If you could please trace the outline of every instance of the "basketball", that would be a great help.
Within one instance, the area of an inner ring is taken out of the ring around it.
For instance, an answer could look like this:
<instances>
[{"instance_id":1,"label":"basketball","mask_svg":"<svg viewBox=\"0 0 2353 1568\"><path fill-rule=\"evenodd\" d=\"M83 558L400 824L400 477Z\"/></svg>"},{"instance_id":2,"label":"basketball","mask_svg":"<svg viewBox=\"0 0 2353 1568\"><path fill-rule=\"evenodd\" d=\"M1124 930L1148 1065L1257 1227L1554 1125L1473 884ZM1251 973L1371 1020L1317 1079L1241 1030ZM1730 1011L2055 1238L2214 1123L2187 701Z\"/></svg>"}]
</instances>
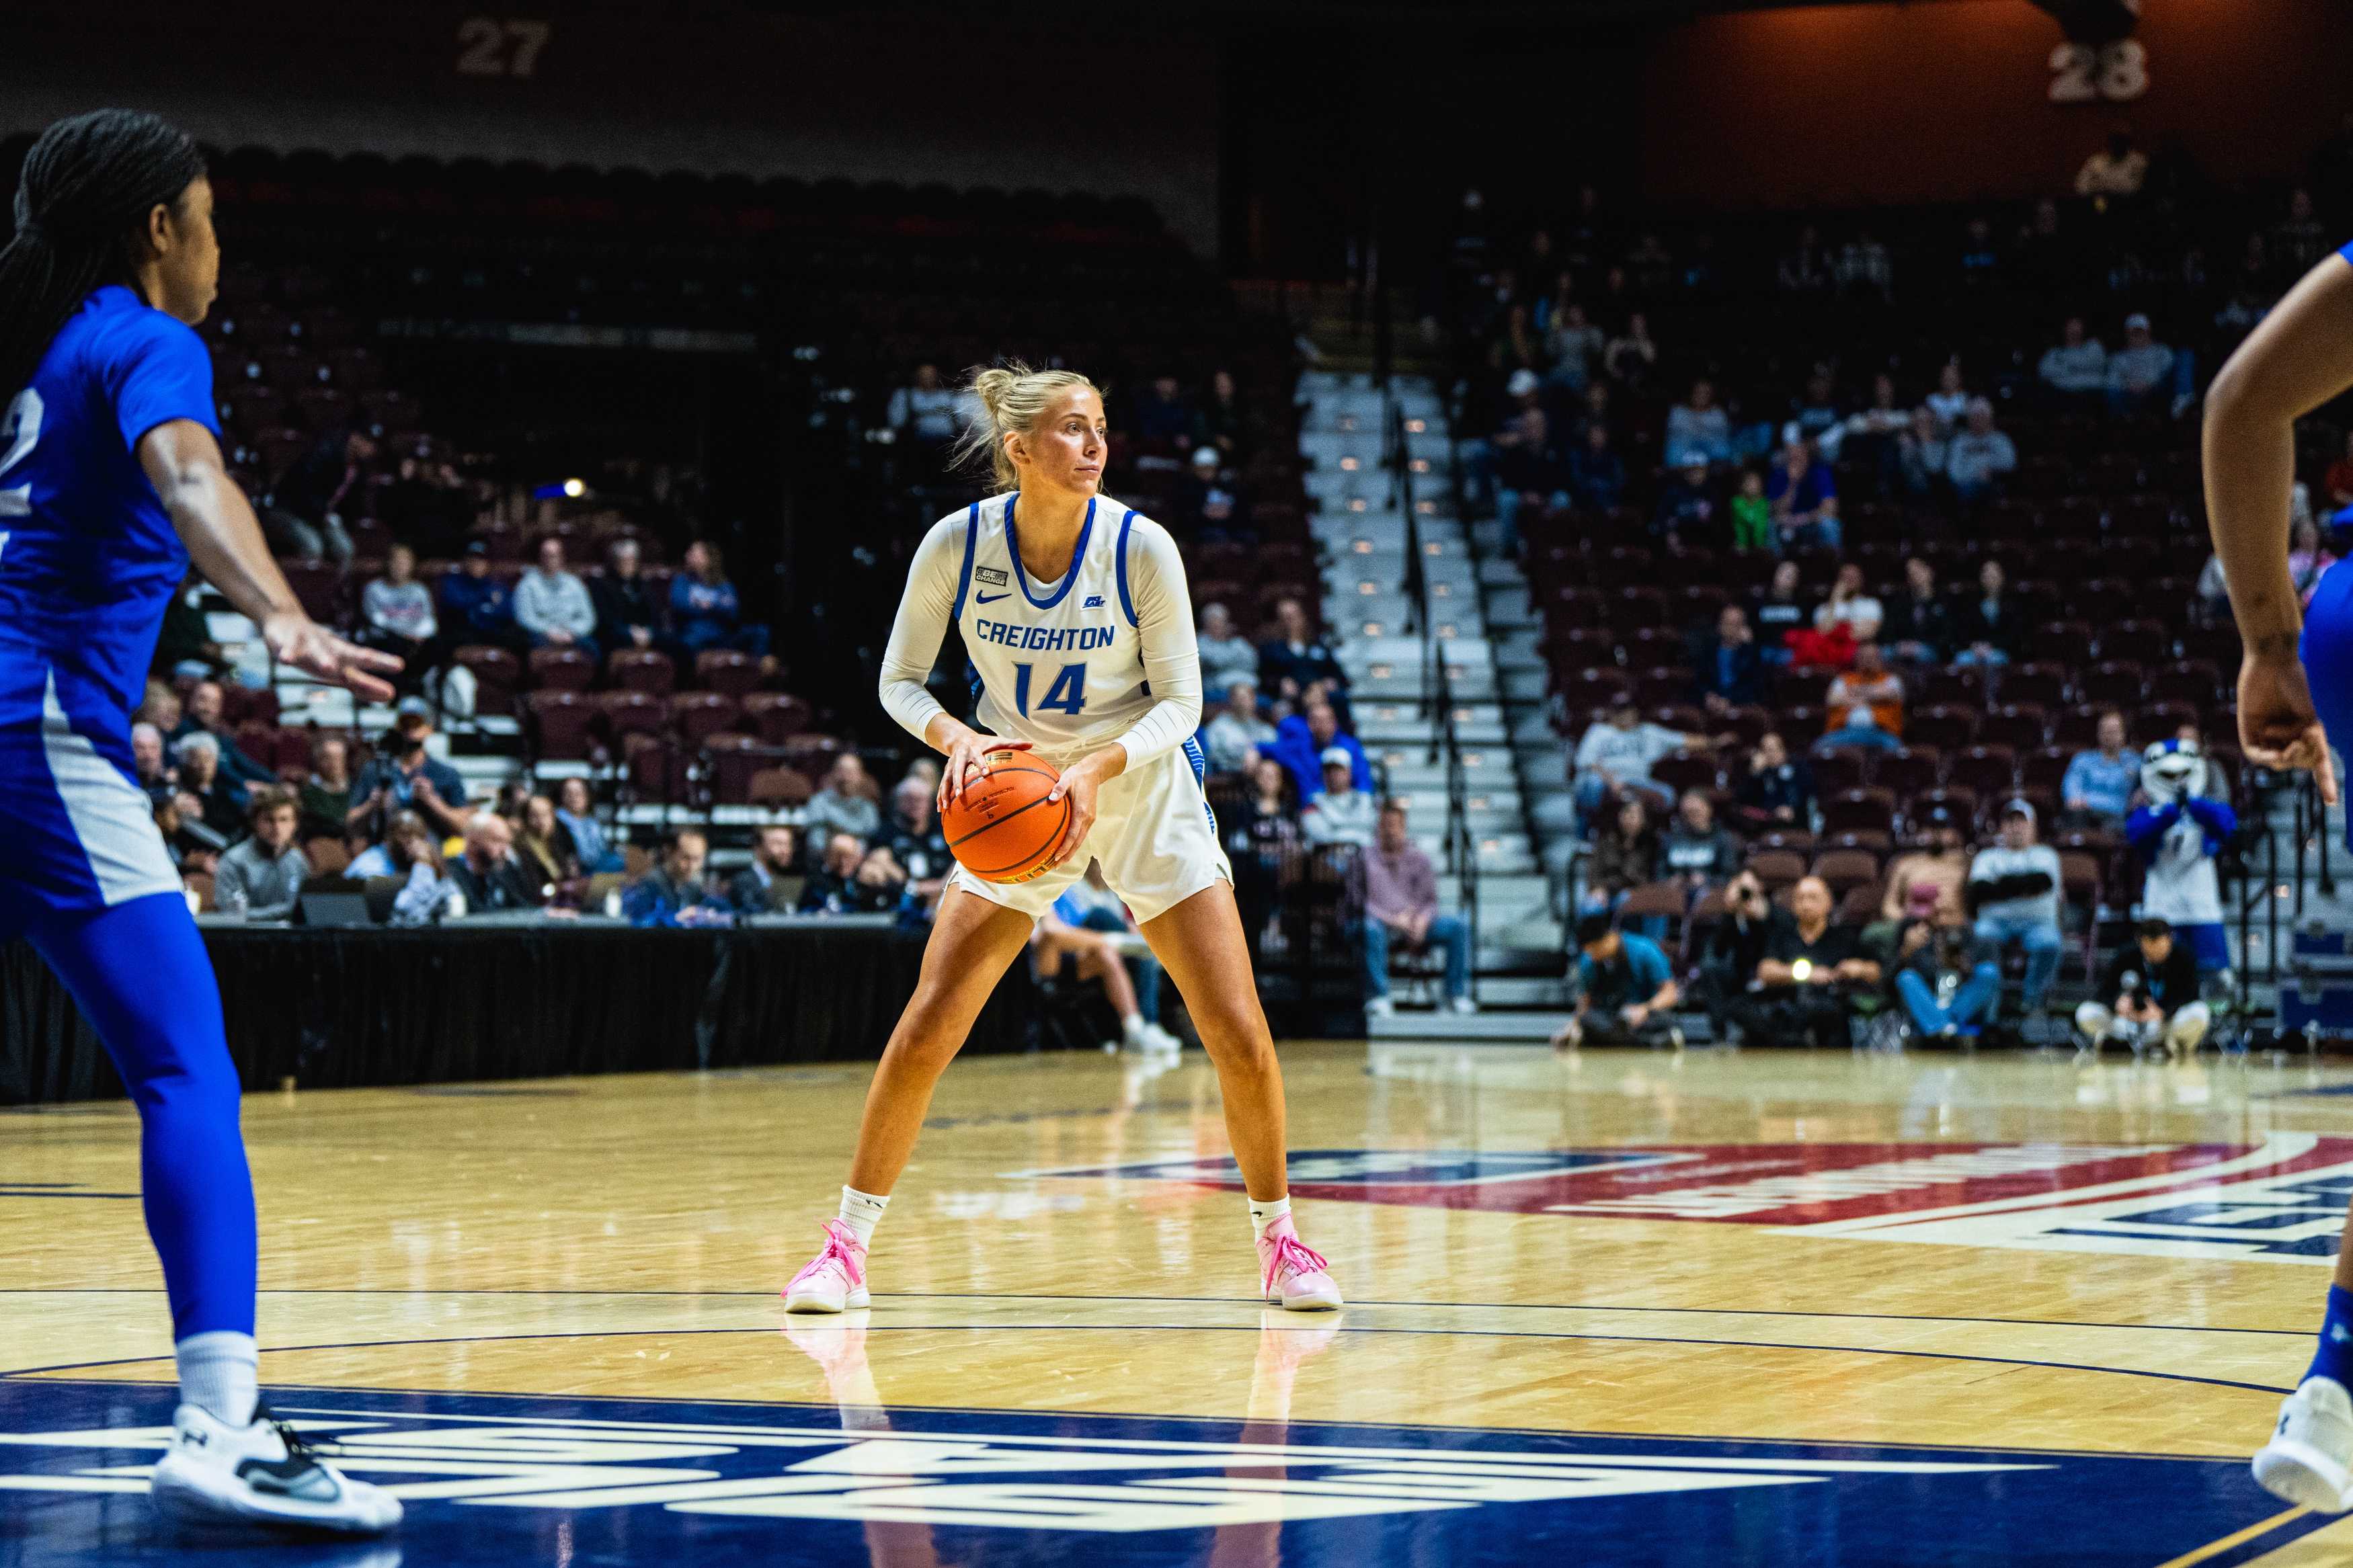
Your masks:
<instances>
[{"instance_id":1,"label":"basketball","mask_svg":"<svg viewBox=\"0 0 2353 1568\"><path fill-rule=\"evenodd\" d=\"M985 880L1001 883L1021 883L1045 872L1067 826L1071 807L1067 796L1049 804L1047 798L1060 775L1050 763L1027 752L1007 750L988 752L987 775L967 784L961 800L951 800L941 822L951 850L965 868Z\"/></svg>"}]
</instances>

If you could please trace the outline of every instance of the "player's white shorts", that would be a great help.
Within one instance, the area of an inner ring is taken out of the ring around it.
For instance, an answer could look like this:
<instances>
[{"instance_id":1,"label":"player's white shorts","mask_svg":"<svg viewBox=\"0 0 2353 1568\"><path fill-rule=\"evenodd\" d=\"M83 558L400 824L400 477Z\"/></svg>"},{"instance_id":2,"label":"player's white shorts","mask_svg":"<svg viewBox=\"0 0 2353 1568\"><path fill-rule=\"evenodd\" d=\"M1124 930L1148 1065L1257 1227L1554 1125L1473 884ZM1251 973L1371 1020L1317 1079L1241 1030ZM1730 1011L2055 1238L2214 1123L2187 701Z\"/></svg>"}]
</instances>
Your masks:
<instances>
[{"instance_id":1,"label":"player's white shorts","mask_svg":"<svg viewBox=\"0 0 2353 1568\"><path fill-rule=\"evenodd\" d=\"M1081 847L1060 866L1027 882L994 884L973 876L960 864L951 871L948 883L1037 920L1082 875L1090 858L1101 861L1106 881L1141 923L1150 921L1220 879L1232 883L1232 873L1201 785L1198 750L1191 741L1103 784L1098 791L1096 820Z\"/></svg>"}]
</instances>

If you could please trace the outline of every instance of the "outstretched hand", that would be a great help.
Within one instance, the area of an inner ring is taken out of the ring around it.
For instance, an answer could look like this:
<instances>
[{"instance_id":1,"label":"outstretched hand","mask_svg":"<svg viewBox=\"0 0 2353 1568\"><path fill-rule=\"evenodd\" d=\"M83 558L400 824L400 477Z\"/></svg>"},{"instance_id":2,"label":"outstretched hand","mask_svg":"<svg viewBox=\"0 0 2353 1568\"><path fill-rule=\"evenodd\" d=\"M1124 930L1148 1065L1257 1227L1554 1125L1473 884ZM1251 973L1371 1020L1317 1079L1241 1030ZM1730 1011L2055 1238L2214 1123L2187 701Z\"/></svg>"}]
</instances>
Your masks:
<instances>
[{"instance_id":1,"label":"outstretched hand","mask_svg":"<svg viewBox=\"0 0 2353 1568\"><path fill-rule=\"evenodd\" d=\"M339 637L302 615L274 616L263 625L263 636L275 658L322 679L347 688L361 699L382 702L392 699L395 689L380 676L398 673L405 666L397 656L364 647Z\"/></svg>"},{"instance_id":2,"label":"outstretched hand","mask_svg":"<svg viewBox=\"0 0 2353 1568\"><path fill-rule=\"evenodd\" d=\"M2327 738L2315 709L2304 669L2298 658L2259 655L2251 651L2244 657L2238 684L2240 739L2248 762L2272 771L2310 770L2325 803L2337 805L2339 793Z\"/></svg>"}]
</instances>

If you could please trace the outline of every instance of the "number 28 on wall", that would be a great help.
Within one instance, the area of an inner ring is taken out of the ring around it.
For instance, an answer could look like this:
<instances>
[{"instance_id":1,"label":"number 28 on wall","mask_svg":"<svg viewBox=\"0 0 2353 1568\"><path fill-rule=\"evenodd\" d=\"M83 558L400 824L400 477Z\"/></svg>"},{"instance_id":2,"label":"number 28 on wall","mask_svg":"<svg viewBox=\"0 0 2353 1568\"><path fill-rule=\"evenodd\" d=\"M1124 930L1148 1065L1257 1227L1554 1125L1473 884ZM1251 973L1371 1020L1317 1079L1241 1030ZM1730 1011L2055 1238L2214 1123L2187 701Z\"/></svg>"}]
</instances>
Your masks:
<instances>
[{"instance_id":1,"label":"number 28 on wall","mask_svg":"<svg viewBox=\"0 0 2353 1568\"><path fill-rule=\"evenodd\" d=\"M2066 41L2053 47L2048 60L2052 77L2047 92L2052 103L2117 102L2138 99L2149 87L2145 47L2138 39L2127 37L2097 47Z\"/></svg>"}]
</instances>

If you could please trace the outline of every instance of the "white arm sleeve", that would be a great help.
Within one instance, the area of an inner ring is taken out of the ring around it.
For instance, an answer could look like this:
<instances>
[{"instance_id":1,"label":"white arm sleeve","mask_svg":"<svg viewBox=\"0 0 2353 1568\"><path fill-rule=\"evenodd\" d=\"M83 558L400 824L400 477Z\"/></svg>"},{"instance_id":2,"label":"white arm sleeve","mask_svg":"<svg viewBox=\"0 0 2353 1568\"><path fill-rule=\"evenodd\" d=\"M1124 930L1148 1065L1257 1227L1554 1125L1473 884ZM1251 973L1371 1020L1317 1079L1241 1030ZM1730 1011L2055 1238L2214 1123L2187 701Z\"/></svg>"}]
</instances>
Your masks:
<instances>
[{"instance_id":1,"label":"white arm sleeve","mask_svg":"<svg viewBox=\"0 0 2353 1568\"><path fill-rule=\"evenodd\" d=\"M937 522L915 550L902 599L891 632L881 665L879 695L884 710L897 722L928 745L927 726L945 710L926 687L952 615L964 544L965 522L959 516Z\"/></svg>"},{"instance_id":2,"label":"white arm sleeve","mask_svg":"<svg viewBox=\"0 0 2353 1568\"><path fill-rule=\"evenodd\" d=\"M1134 528L1129 539L1128 579L1138 626L1145 675L1155 703L1118 739L1130 767L1177 747L1198 731L1203 691L1189 591L1182 559L1174 540L1157 524Z\"/></svg>"}]
</instances>

